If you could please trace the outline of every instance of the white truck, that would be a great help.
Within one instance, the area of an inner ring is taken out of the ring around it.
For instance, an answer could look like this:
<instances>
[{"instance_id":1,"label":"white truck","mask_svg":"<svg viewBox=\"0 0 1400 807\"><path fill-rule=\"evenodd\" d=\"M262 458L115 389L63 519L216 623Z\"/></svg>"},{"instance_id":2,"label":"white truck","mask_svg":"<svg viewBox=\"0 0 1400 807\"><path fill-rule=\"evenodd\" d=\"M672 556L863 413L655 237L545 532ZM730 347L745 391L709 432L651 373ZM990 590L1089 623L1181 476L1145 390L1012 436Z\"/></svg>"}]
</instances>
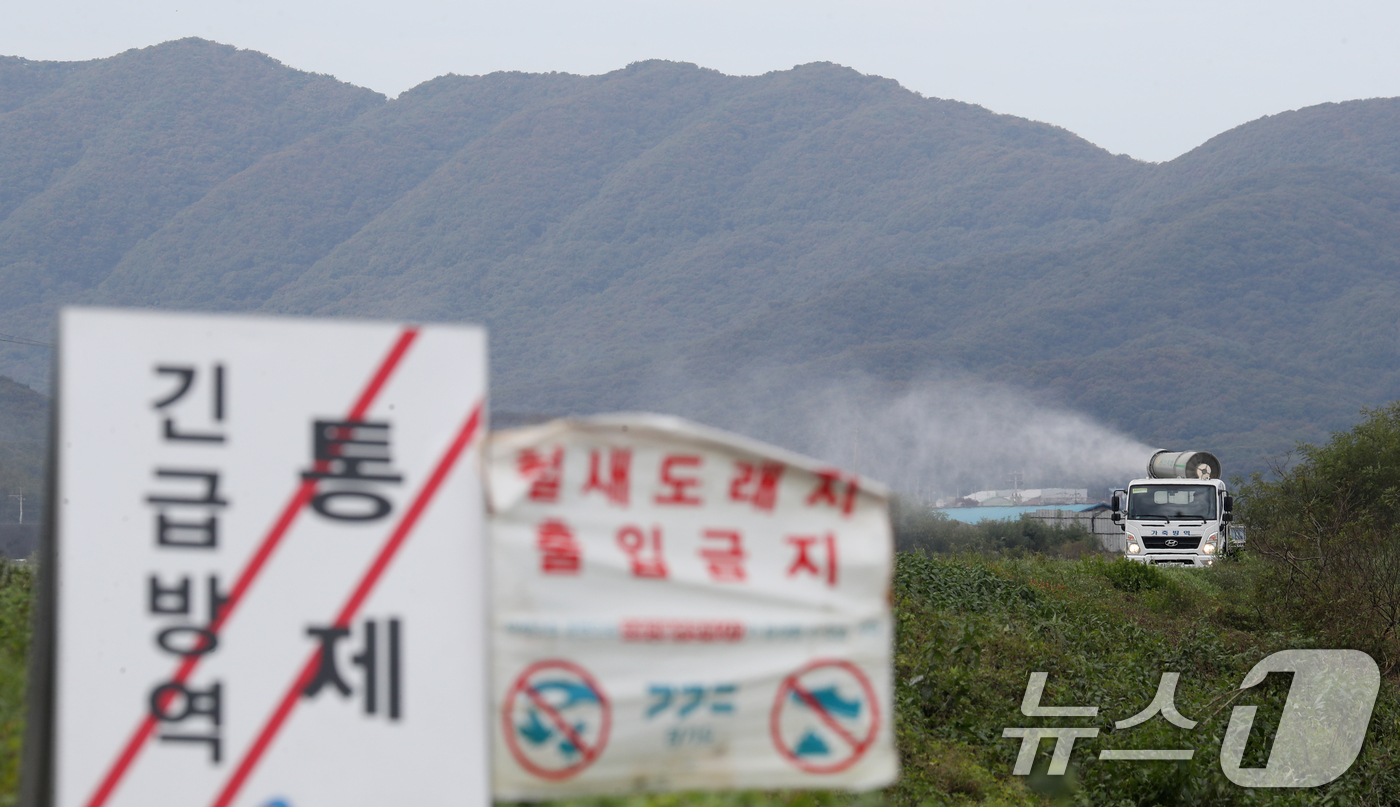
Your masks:
<instances>
[{"instance_id":1,"label":"white truck","mask_svg":"<svg viewBox=\"0 0 1400 807\"><path fill-rule=\"evenodd\" d=\"M1221 478L1221 463L1212 453L1197 451L1177 452L1162 450L1154 453L1149 461L1147 478L1133 479L1126 489L1113 491L1110 506L1113 520L1125 533L1124 556L1135 561L1160 565L1209 566L1230 546L1229 525L1233 518L1233 499Z\"/></svg>"}]
</instances>

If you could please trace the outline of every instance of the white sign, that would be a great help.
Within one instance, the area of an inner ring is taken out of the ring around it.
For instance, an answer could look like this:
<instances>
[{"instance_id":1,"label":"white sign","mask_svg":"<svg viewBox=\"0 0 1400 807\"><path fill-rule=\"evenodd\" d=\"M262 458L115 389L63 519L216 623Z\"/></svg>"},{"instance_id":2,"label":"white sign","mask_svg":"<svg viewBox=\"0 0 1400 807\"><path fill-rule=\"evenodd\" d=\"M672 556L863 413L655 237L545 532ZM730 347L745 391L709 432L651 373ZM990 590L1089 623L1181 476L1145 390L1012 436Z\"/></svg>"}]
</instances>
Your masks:
<instances>
[{"instance_id":1,"label":"white sign","mask_svg":"<svg viewBox=\"0 0 1400 807\"><path fill-rule=\"evenodd\" d=\"M69 308L62 313L58 383L56 570L58 583L51 803L60 807L175 804L191 807L294 807L488 802L484 525L478 450L485 427L485 335L480 329Z\"/></svg>"},{"instance_id":2,"label":"white sign","mask_svg":"<svg viewBox=\"0 0 1400 807\"><path fill-rule=\"evenodd\" d=\"M897 775L891 712L891 617L888 599L893 550L884 489L791 453L672 418L632 415L567 421L495 434L490 443L488 476L492 514L496 798L511 800L644 790L802 787L868 789L891 783Z\"/></svg>"}]
</instances>

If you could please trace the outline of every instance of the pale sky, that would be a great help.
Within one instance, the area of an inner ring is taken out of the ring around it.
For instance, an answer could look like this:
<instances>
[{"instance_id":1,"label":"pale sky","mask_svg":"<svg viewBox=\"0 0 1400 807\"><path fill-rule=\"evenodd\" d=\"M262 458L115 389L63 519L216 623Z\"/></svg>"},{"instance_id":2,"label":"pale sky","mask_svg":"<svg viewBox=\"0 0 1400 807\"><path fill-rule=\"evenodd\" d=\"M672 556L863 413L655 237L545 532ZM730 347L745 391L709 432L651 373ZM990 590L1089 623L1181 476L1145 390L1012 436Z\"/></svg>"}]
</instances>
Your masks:
<instances>
[{"instance_id":1,"label":"pale sky","mask_svg":"<svg viewBox=\"0 0 1400 807\"><path fill-rule=\"evenodd\" d=\"M192 35L267 53L290 66L333 76L392 95L444 73L480 74L503 70L598 74L649 58L691 62L731 74L757 74L825 60L889 78L927 96L950 98L1064 127L1109 150L1153 162L1172 159L1222 131L1262 116L1324 102L1400 94L1400 2L1372 0L1318 1L956 0L834 2L830 0L711 2L604 0L497 2L325 0L0 0L0 54L47 60L87 60Z\"/></svg>"}]
</instances>

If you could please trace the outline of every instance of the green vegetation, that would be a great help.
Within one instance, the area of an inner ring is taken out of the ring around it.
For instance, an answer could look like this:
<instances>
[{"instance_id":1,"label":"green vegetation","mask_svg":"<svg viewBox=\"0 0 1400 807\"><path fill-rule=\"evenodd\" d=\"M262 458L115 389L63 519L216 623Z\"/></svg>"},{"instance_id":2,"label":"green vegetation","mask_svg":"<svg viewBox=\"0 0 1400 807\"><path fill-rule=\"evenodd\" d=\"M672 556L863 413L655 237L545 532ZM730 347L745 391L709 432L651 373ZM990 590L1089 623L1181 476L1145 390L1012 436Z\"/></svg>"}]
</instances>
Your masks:
<instances>
[{"instance_id":1,"label":"green vegetation","mask_svg":"<svg viewBox=\"0 0 1400 807\"><path fill-rule=\"evenodd\" d=\"M1156 568L1092 555L1076 561L1033 555L1015 558L937 557L906 551L898 556L895 581L897 738L902 764L901 782L884 792L859 796L831 793L670 794L570 801L574 807L655 807L681 805L772 807L799 805L1069 805L1129 807L1192 805L1389 805L1400 799L1400 774L1393 761L1400 752L1400 680L1385 678L1365 745L1353 768L1333 783L1308 790L1250 790L1233 785L1220 770L1219 750L1233 706L1259 706L1243 765L1264 767L1290 681L1277 675L1242 693L1237 686L1251 666L1278 649L1317 647L1317 637L1275 621L1253 607L1253 590L1268 566L1252 557L1200 571ZM1067 776L1053 777L1046 774L1053 743L1042 743L1030 776L1011 776L1020 740L1002 738L1002 728L1031 725L1067 725L1099 728L1098 738L1077 740ZM1120 732L1112 724L1141 712L1153 698L1163 672L1181 672L1174 702L1181 714L1198 723L1191 731L1174 727L1160 717ZM1026 719L1018 709L1031 671L1050 673L1042 704L1099 706L1097 718ZM1106 749L1194 749L1188 762L1100 761L1097 752ZM1234 625L1244 611L1255 626L1245 631Z\"/></svg>"},{"instance_id":2,"label":"green vegetation","mask_svg":"<svg viewBox=\"0 0 1400 807\"><path fill-rule=\"evenodd\" d=\"M1315 625L1321 638L1368 651L1389 671L1400 665L1400 401L1364 413L1364 420L1349 431L1336 433L1326 445L1299 445L1293 465L1279 468L1270 480L1257 473L1240 491L1242 521L1248 531L1250 551L1270 561L1269 573L1257 590L1260 600L1298 623Z\"/></svg>"},{"instance_id":3,"label":"green vegetation","mask_svg":"<svg viewBox=\"0 0 1400 807\"><path fill-rule=\"evenodd\" d=\"M943 556L901 551L897 558L894 593L897 633L895 652L896 735L902 763L902 780L884 792L861 795L794 792L688 793L581 799L559 803L577 807L759 807L994 805L1296 805L1311 804L1388 805L1400 800L1400 684L1393 674L1384 679L1365 746L1353 767L1337 781L1314 790L1246 790L1226 780L1219 767L1218 750L1233 706L1257 705L1256 738L1272 737L1288 690L1287 679L1274 676L1245 693L1236 688L1252 665L1278 649L1319 647L1319 637L1262 608L1254 593L1270 571L1265 559L1253 555L1203 571L1160 569L1090 554L1076 561L1030 553L1015 557ZM0 806L12 798L22 722L19 709L30 577L24 566L0 566ZM1030 777L1012 776L1019 740L1002 738L1002 728L1029 725L1072 725L1100 728L1099 737L1077 741L1068 776L1054 777L1045 774L1053 744L1043 742ZM1176 709L1199 725L1188 732L1160 719L1117 732L1112 723L1137 714L1151 701L1163 672L1182 673L1175 697ZM1099 716L1087 719L1029 719L1018 710L1032 670L1050 674L1043 704L1099 706ZM1196 751L1190 762L1126 762L1097 760L1104 748L1190 748ZM1251 739L1244 765L1262 767L1267 761L1267 740Z\"/></svg>"},{"instance_id":4,"label":"green vegetation","mask_svg":"<svg viewBox=\"0 0 1400 807\"><path fill-rule=\"evenodd\" d=\"M1316 637L1273 623L1249 633L1230 626L1221 614L1248 608L1260 563L1252 558L1202 571L1151 569L1150 575L1128 570L1131 562L1090 557L1073 563L1035 557L991 562L901 555L898 574L900 739L906 777L890 795L895 803L1034 803L1033 794L1083 805L1266 804L1390 804L1400 797L1400 779L1390 761L1400 749L1400 688L1392 678L1385 682L1364 750L1353 768L1336 782L1313 791L1249 791L1231 784L1220 771L1218 751L1232 705L1256 704L1268 738L1277 722L1288 686L1275 680L1242 694L1236 689L1249 667L1277 649L1315 646ZM1077 742L1070 775L1062 778L1043 775L1050 747L1043 745L1032 775L1023 780L1008 776L1018 741L1001 739L1001 727L1049 724L1099 727L1099 737ZM1018 713L1020 699L1032 669L1050 673L1044 703L1099 706L1099 717L1090 719L1031 720ZM1154 696L1162 672L1181 672L1174 702L1180 712L1199 724L1188 732L1158 718L1128 730L1114 731L1113 723L1139 713ZM1096 759L1103 748L1193 748L1191 761L1134 763ZM1251 741L1244 764L1262 766L1267 758L1263 744ZM949 748L957 750L952 764L942 753Z\"/></svg>"},{"instance_id":5,"label":"green vegetation","mask_svg":"<svg viewBox=\"0 0 1400 807\"><path fill-rule=\"evenodd\" d=\"M24 695L30 628L30 612L33 595L33 567L28 564L19 564L0 558L0 807L10 807L15 803L18 780L21 746L25 721Z\"/></svg>"},{"instance_id":6,"label":"green vegetation","mask_svg":"<svg viewBox=\"0 0 1400 807\"><path fill-rule=\"evenodd\" d=\"M1101 564L1096 570L1116 589L1130 593L1166 589L1172 586L1172 579L1161 569L1153 565L1132 562L1124 558L1118 558L1114 562Z\"/></svg>"}]
</instances>

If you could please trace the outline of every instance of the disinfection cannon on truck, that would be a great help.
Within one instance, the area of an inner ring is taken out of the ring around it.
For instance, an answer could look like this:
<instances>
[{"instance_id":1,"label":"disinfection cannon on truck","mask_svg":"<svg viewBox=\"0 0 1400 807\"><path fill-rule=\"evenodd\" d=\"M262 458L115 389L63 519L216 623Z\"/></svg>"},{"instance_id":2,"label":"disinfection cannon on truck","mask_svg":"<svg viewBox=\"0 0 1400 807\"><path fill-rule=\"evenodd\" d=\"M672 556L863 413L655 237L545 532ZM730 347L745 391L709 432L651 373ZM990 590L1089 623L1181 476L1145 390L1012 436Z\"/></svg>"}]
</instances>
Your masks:
<instances>
[{"instance_id":1,"label":"disinfection cannon on truck","mask_svg":"<svg viewBox=\"0 0 1400 807\"><path fill-rule=\"evenodd\" d=\"M1211 566L1228 544L1228 526L1232 519L1233 500L1221 477L1221 463L1212 453L1197 451L1177 452L1162 450L1154 453L1149 461L1147 478L1133 479L1126 490L1114 490L1111 500L1112 519L1125 533L1124 554L1130 560L1161 565L1170 564L1198 567Z\"/></svg>"}]
</instances>

